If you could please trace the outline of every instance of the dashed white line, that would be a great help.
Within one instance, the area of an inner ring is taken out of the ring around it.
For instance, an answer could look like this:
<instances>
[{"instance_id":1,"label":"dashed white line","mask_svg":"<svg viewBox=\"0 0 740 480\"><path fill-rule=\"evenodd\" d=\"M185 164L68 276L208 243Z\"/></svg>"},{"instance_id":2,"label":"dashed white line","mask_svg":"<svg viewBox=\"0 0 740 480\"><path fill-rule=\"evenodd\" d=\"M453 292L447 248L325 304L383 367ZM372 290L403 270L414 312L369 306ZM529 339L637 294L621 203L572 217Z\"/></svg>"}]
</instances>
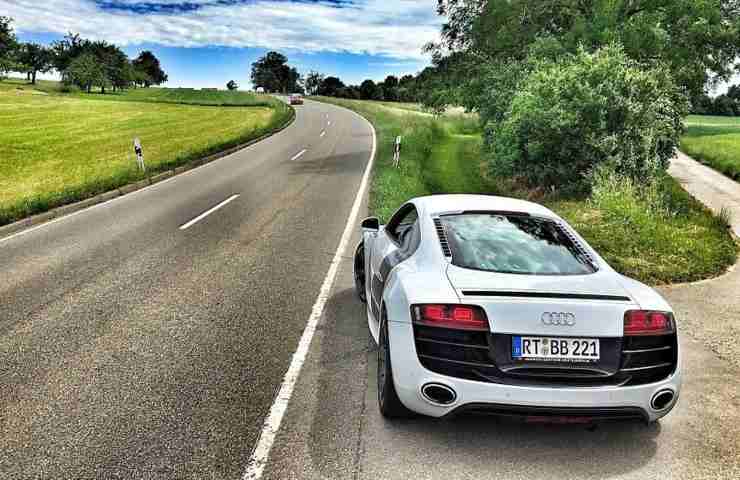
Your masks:
<instances>
[{"instance_id":1,"label":"dashed white line","mask_svg":"<svg viewBox=\"0 0 740 480\"><path fill-rule=\"evenodd\" d=\"M322 138L326 135L326 130L323 130L320 135L321 139Z\"/></svg>"},{"instance_id":2,"label":"dashed white line","mask_svg":"<svg viewBox=\"0 0 740 480\"><path fill-rule=\"evenodd\" d=\"M206 217L211 214L223 207L234 200L240 196L239 194L235 194L217 205L198 216L181 226L179 230L186 230Z\"/></svg>"},{"instance_id":3,"label":"dashed white line","mask_svg":"<svg viewBox=\"0 0 740 480\"><path fill-rule=\"evenodd\" d=\"M307 150L305 149L294 155L291 159L291 161L295 161L296 160L305 154Z\"/></svg>"},{"instance_id":4,"label":"dashed white line","mask_svg":"<svg viewBox=\"0 0 740 480\"><path fill-rule=\"evenodd\" d=\"M340 242L323 283L297 348L267 417L264 423L256 446L250 458L243 476L243 480L259 480L269 459L269 455L292 395L296 383L303 365L306 359L311 342L327 301L331 292L338 269L350 240L368 184L376 152L377 144L376 132L372 124L358 114L355 114L369 124L373 135L372 151Z\"/></svg>"},{"instance_id":5,"label":"dashed white line","mask_svg":"<svg viewBox=\"0 0 740 480\"><path fill-rule=\"evenodd\" d=\"M332 121L331 123L331 121L327 121L327 126L331 126Z\"/></svg>"}]
</instances>

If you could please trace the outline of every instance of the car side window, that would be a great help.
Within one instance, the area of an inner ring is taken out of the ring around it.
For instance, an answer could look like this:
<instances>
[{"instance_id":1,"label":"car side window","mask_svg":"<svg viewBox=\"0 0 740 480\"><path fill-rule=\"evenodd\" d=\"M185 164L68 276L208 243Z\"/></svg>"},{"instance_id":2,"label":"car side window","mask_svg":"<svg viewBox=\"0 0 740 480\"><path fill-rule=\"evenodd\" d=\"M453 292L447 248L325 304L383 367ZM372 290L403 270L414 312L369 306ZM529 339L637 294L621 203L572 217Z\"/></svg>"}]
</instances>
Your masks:
<instances>
[{"instance_id":1,"label":"car side window","mask_svg":"<svg viewBox=\"0 0 740 480\"><path fill-rule=\"evenodd\" d=\"M418 214L415 207L411 204L408 204L400 209L389 222L386 228L387 234L392 240L398 244L403 245L407 239L411 236L412 229L418 220Z\"/></svg>"}]
</instances>

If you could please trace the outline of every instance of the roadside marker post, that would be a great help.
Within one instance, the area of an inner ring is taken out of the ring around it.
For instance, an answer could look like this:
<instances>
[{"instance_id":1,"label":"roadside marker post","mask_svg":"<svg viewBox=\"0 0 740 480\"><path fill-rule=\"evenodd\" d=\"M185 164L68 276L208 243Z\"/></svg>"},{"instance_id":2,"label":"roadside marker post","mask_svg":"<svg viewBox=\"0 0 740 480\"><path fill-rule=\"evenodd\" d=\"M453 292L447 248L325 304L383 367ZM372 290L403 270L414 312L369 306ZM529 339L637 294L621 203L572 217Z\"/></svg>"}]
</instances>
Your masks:
<instances>
[{"instance_id":1,"label":"roadside marker post","mask_svg":"<svg viewBox=\"0 0 740 480\"><path fill-rule=\"evenodd\" d=\"M137 136L134 140L134 150L137 159L137 163L139 167L142 172L146 172L146 169L144 161L143 153L143 149L139 138Z\"/></svg>"},{"instance_id":2,"label":"roadside marker post","mask_svg":"<svg viewBox=\"0 0 740 480\"><path fill-rule=\"evenodd\" d=\"M397 136L395 141L394 154L394 165L397 169L399 167L400 157L402 138L401 136Z\"/></svg>"}]
</instances>

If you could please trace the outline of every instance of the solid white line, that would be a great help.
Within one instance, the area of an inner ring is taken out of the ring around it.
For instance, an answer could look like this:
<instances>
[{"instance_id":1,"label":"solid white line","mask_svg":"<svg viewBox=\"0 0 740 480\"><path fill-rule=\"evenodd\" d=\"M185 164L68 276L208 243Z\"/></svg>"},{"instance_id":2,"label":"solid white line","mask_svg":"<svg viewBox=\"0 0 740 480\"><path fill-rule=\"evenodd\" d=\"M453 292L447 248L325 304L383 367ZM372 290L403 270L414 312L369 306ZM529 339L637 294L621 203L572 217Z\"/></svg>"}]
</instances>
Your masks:
<instances>
[{"instance_id":1,"label":"solid white line","mask_svg":"<svg viewBox=\"0 0 740 480\"><path fill-rule=\"evenodd\" d=\"M180 230L185 230L189 228L203 219L226 205L234 200L240 196L239 194L235 194L212 208L206 211L180 227Z\"/></svg>"},{"instance_id":2,"label":"solid white line","mask_svg":"<svg viewBox=\"0 0 740 480\"><path fill-rule=\"evenodd\" d=\"M304 149L291 158L291 161L295 161L296 160L305 154L307 150L305 149Z\"/></svg>"},{"instance_id":3,"label":"solid white line","mask_svg":"<svg viewBox=\"0 0 740 480\"><path fill-rule=\"evenodd\" d=\"M372 124L358 114L355 114L369 124L373 135L372 152L339 244L310 315L296 351L293 356L289 367L284 377L278 393L264 422L258 442L250 458L243 476L243 480L259 480L269 459L269 455L292 395L297 380L308 353L311 342L331 291L343 254L349 243L369 181L377 145L376 133Z\"/></svg>"},{"instance_id":4,"label":"solid white line","mask_svg":"<svg viewBox=\"0 0 740 480\"><path fill-rule=\"evenodd\" d=\"M325 130L320 134L320 138L321 136L322 138L326 135L326 131Z\"/></svg>"}]
</instances>

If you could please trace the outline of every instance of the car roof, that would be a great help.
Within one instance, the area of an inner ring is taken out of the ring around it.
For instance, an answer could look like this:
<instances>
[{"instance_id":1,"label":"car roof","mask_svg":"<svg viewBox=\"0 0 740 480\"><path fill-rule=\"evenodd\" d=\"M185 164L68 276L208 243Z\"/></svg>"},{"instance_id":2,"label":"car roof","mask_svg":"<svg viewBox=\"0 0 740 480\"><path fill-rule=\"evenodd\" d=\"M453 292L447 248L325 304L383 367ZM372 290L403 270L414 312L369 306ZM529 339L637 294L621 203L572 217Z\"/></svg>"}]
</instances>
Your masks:
<instances>
[{"instance_id":1,"label":"car roof","mask_svg":"<svg viewBox=\"0 0 740 480\"><path fill-rule=\"evenodd\" d=\"M555 213L543 206L535 203L512 198L486 195L448 194L419 197L410 201L426 214L432 216L450 212L473 211L496 211L517 212L553 218L559 218Z\"/></svg>"}]
</instances>

